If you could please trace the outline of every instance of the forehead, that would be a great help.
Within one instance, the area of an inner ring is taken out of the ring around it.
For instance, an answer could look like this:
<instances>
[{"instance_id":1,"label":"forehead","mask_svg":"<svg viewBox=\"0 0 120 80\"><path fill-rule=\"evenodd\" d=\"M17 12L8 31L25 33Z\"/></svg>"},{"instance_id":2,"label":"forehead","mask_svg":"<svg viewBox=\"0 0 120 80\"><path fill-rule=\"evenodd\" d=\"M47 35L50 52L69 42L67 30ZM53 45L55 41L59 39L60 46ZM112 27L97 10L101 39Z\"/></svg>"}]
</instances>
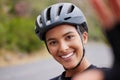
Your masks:
<instances>
[{"instance_id":1,"label":"forehead","mask_svg":"<svg viewBox=\"0 0 120 80\"><path fill-rule=\"evenodd\" d=\"M49 30L46 34L46 38L50 37L55 36L63 35L68 32L77 32L76 28L74 27L76 26L66 24L62 24L62 25L55 26L54 28Z\"/></svg>"}]
</instances>

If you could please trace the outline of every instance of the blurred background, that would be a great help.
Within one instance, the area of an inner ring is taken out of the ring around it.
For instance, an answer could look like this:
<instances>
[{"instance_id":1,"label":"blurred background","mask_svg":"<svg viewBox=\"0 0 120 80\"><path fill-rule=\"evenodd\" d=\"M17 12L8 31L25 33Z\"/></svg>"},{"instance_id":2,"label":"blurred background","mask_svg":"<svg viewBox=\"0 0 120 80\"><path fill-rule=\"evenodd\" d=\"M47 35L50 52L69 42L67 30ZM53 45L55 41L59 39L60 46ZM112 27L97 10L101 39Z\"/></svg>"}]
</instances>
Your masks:
<instances>
[{"instance_id":1,"label":"blurred background","mask_svg":"<svg viewBox=\"0 0 120 80\"><path fill-rule=\"evenodd\" d=\"M103 34L99 26L100 26L100 24L94 11L91 7L88 1L89 0L33 0L0 0L0 69L3 74L4 70L8 70L5 72L10 73L7 75L2 75L3 77L0 76L0 80L20 80L16 78L14 74L8 77L8 75L11 74L8 68L12 69L13 71L16 67L14 66L18 66L20 68L19 66L27 64L30 66L38 64L40 64L40 65L39 68L42 68L41 65L44 67L44 66L48 66L46 65L55 61L52 61L51 62L51 57L47 51L43 42L40 41L36 36L34 32L35 26L35 22L36 18L40 13L43 9L50 5L54 3L61 2L71 2L75 4L79 7L81 8L87 19L89 27L89 39L88 44L86 47L89 54L88 55L88 59L93 63L94 63L99 66L105 65L106 66L110 66L112 61L111 54L109 54L111 51L106 39ZM53 71L56 73L54 74L50 74L53 76L59 72L63 69L56 68L57 69ZM50 70L48 69L53 68L55 69L56 66L52 67L50 67L46 69ZM44 80L47 79L44 77L45 78L40 78ZM29 63L34 63L31 65L27 63ZM22 75L28 73L21 73ZM26 69L24 65L23 69ZM100 54L102 55L97 55L97 53ZM30 80L34 80L32 79L27 79ZM37 64L34 62L38 62ZM55 65L60 65L58 64L55 62L57 64ZM49 76L46 78L50 77L52 76ZM95 59L93 58L94 56L95 58ZM42 62L39 63L39 62L40 61ZM35 71L34 68L33 71ZM56 72L54 71L58 71L58 72ZM100 60L102 59L103 61ZM40 80L38 77L37 78Z\"/></svg>"}]
</instances>

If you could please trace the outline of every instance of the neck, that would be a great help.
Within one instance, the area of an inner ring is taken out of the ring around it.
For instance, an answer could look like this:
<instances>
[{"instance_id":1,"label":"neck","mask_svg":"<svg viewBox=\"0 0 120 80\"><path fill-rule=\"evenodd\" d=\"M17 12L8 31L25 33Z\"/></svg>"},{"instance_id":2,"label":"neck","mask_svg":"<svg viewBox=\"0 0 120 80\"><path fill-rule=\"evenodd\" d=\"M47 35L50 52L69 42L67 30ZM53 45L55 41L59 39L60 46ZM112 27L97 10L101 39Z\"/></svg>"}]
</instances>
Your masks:
<instances>
[{"instance_id":1,"label":"neck","mask_svg":"<svg viewBox=\"0 0 120 80\"><path fill-rule=\"evenodd\" d=\"M66 70L66 72L65 76L67 77L71 77L78 73L82 72L83 71L89 67L90 65L90 63L86 60L88 59L83 58L83 59L80 65L76 68L72 70Z\"/></svg>"}]
</instances>

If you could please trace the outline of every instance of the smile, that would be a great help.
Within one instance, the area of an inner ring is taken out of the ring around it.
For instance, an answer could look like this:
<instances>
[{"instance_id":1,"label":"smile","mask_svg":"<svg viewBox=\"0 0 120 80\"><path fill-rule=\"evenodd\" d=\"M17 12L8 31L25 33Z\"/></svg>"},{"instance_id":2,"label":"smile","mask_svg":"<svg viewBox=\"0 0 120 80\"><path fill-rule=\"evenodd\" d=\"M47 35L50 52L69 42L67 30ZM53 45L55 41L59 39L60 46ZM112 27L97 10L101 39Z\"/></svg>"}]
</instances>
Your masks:
<instances>
[{"instance_id":1,"label":"smile","mask_svg":"<svg viewBox=\"0 0 120 80\"><path fill-rule=\"evenodd\" d=\"M68 54L60 57L64 58L63 59L69 58L69 57L73 56L74 53L73 52Z\"/></svg>"}]
</instances>

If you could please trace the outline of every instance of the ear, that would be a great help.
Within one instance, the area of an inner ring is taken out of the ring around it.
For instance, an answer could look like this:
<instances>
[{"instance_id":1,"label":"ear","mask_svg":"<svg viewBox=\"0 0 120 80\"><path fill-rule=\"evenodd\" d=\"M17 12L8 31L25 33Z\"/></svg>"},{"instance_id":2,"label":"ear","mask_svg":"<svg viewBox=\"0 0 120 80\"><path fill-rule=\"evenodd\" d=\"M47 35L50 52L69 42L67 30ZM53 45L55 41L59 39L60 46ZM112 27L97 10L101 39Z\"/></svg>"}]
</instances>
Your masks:
<instances>
[{"instance_id":1,"label":"ear","mask_svg":"<svg viewBox=\"0 0 120 80\"><path fill-rule=\"evenodd\" d=\"M88 40L88 33L87 32L83 32L82 37L84 46L87 42Z\"/></svg>"}]
</instances>

